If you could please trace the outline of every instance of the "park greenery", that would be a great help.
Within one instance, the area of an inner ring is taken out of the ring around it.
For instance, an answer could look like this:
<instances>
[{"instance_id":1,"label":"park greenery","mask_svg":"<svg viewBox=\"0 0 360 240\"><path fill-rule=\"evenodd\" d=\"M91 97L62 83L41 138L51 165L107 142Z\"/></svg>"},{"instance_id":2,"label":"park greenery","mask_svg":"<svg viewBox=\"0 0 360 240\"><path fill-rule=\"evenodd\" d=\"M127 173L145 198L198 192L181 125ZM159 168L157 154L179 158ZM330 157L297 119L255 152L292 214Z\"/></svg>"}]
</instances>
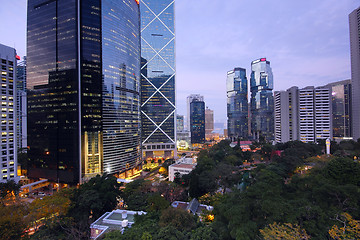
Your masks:
<instances>
[{"instance_id":1,"label":"park greenery","mask_svg":"<svg viewBox=\"0 0 360 240\"><path fill-rule=\"evenodd\" d=\"M191 230L184 226L171 225L169 219L165 225L160 224L161 217L167 209L161 211L154 215L144 216L122 235L117 232L106 235L106 239L198 239L254 239L360 239L359 222L360 185L360 166L356 159L360 154L360 143L352 141L341 142L340 144L332 143L332 156L324 155L324 144L303 143L298 141L274 145L256 143L252 147L253 151L243 152L239 145L231 148L228 141L223 141L211 148L201 151L198 156L198 165L190 174L181 176L175 181L188 192L190 198L197 197L202 203L214 206L214 222L201 222L197 219ZM199 237L200 232L206 235ZM279 156L273 152L281 153Z\"/></svg>"},{"instance_id":2,"label":"park greenery","mask_svg":"<svg viewBox=\"0 0 360 240\"><path fill-rule=\"evenodd\" d=\"M103 175L95 177L77 188L63 189L51 196L47 196L36 199L30 203L23 203L19 201L11 204L0 204L0 239L8 240L25 239L89 239L89 228L91 223L105 212L113 210L117 205L119 194L120 194L119 185L115 177ZM34 235L28 236L30 231L35 231Z\"/></svg>"},{"instance_id":3,"label":"park greenery","mask_svg":"<svg viewBox=\"0 0 360 240\"><path fill-rule=\"evenodd\" d=\"M257 239L360 239L360 164L358 160L360 153L360 142L344 141L338 144L333 141L330 156L324 154L325 143L304 143L297 141L273 145L262 142L251 145L251 151L242 151L239 145L234 146L228 141L222 141L212 147L199 151L197 167L189 174L181 176L177 175L174 182L138 179L121 188L113 176L98 176L75 188L64 189L50 196L35 200L31 203L21 203L15 199L20 187L12 182L0 184L1 201L0 208L0 239L89 239L89 225L104 213L117 208L122 208L137 211L146 211L147 215L135 216L135 224L121 232L115 231L105 234L104 239L210 239L238 240ZM201 203L214 206L213 212L204 212L201 216L193 215L182 209L173 208L170 204L174 201L189 201L196 197ZM36 232L30 236L26 233L31 230ZM3 200L9 198L12 204ZM168 164L164 162L157 164Z\"/></svg>"}]
</instances>

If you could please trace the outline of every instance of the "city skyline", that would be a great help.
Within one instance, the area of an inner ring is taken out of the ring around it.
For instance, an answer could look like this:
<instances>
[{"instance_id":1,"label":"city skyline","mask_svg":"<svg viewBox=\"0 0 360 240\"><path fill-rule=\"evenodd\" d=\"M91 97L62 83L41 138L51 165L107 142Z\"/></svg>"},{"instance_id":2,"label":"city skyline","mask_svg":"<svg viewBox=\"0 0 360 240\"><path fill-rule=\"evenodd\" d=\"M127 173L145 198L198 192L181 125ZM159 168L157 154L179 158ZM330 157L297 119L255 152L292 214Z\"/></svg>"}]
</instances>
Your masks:
<instances>
[{"instance_id":1,"label":"city skyline","mask_svg":"<svg viewBox=\"0 0 360 240\"><path fill-rule=\"evenodd\" d=\"M186 114L186 97L194 92L205 96L207 105L214 110L215 122L226 122L226 72L239 65L250 71L250 62L263 56L271 60L274 76L274 90L284 90L295 85L302 87L313 85L318 86L350 78L350 51L348 17L349 13L359 6L359 2L354 0L339 1L331 0L314 2L309 0L298 2L268 1L246 2L233 0L227 1L226 6L223 2L217 1L211 2L201 0L197 1L180 1L176 3L176 31L177 39L176 43L177 69L177 102L178 114ZM1 0L2 4L0 12L5 19L14 19L12 27L8 26L8 21L3 21L0 26L5 31L0 43L17 48L18 53L22 58L25 54L26 16L26 0L21 0L14 2ZM239 14L239 9L245 10Z\"/></svg>"}]
</instances>

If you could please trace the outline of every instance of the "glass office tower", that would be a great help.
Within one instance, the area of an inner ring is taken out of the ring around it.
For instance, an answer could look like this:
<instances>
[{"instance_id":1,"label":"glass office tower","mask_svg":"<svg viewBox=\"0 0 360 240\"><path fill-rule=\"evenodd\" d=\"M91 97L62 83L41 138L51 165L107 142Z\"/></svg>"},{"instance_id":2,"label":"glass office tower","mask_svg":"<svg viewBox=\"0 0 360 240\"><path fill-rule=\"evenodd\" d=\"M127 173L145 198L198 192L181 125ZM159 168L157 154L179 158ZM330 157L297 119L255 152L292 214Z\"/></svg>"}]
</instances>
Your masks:
<instances>
[{"instance_id":1,"label":"glass office tower","mask_svg":"<svg viewBox=\"0 0 360 240\"><path fill-rule=\"evenodd\" d=\"M263 139L269 141L274 139L274 112L273 85L273 77L272 70L270 66L270 61L267 61L265 57L251 62L251 68L252 72L251 73L250 85L251 97L250 101L251 105L251 132L255 140L261 140Z\"/></svg>"},{"instance_id":2,"label":"glass office tower","mask_svg":"<svg viewBox=\"0 0 360 240\"><path fill-rule=\"evenodd\" d=\"M190 122L191 142L193 144L201 144L205 142L205 102L201 100L195 99L194 98L190 104Z\"/></svg>"},{"instance_id":3,"label":"glass office tower","mask_svg":"<svg viewBox=\"0 0 360 240\"><path fill-rule=\"evenodd\" d=\"M228 128L228 137L233 140L237 140L239 138L244 140L248 138L248 87L246 73L246 69L240 68L235 68L235 69L227 73L227 106Z\"/></svg>"},{"instance_id":4,"label":"glass office tower","mask_svg":"<svg viewBox=\"0 0 360 240\"><path fill-rule=\"evenodd\" d=\"M175 125L176 121L175 90L175 37L174 14L174 0L140 0L141 22L141 55L142 59L141 70L141 114L143 158L169 158L176 155L176 129Z\"/></svg>"},{"instance_id":5,"label":"glass office tower","mask_svg":"<svg viewBox=\"0 0 360 240\"><path fill-rule=\"evenodd\" d=\"M28 0L27 56L28 125L29 167L29 177L42 178L69 183L78 183L97 174L106 173L114 174L122 172L137 165L140 161L139 90L140 68L140 35L139 6L135 0L118 1L114 0L70 0L56 1Z\"/></svg>"},{"instance_id":6,"label":"glass office tower","mask_svg":"<svg viewBox=\"0 0 360 240\"><path fill-rule=\"evenodd\" d=\"M352 120L351 116L352 108L351 80L345 80L328 84L327 87L329 87L331 92L331 105L332 110L331 113L332 119L332 123L333 137L342 139L345 138L350 138L352 135Z\"/></svg>"}]
</instances>

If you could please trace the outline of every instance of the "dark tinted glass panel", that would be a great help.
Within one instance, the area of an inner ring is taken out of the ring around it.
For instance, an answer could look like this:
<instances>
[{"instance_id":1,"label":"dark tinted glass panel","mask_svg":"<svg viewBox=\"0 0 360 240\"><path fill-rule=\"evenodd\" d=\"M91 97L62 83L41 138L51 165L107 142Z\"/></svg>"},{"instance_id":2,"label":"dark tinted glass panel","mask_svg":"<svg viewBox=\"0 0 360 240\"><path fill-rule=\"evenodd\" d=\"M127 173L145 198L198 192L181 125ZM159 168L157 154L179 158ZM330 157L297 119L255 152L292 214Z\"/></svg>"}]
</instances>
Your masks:
<instances>
[{"instance_id":1,"label":"dark tinted glass panel","mask_svg":"<svg viewBox=\"0 0 360 240\"><path fill-rule=\"evenodd\" d=\"M28 139L30 164L29 177L41 177L56 181L71 182L75 183L79 181L79 152L77 147L79 142L78 133L78 80L76 66L77 53L76 34L77 25L76 20L76 0L53 1L29 0L28 5L27 61L28 117Z\"/></svg>"}]
</instances>

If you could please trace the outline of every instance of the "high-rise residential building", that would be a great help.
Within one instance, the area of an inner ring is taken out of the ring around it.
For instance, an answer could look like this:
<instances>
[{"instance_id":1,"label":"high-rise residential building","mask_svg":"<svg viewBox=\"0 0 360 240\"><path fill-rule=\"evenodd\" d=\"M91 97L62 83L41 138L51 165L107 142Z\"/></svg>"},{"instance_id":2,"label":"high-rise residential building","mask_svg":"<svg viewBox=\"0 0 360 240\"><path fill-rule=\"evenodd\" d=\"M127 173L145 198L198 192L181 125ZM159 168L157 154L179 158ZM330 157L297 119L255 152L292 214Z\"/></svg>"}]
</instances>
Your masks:
<instances>
[{"instance_id":1,"label":"high-rise residential building","mask_svg":"<svg viewBox=\"0 0 360 240\"><path fill-rule=\"evenodd\" d=\"M315 119L315 137L316 141L320 139L324 140L330 138L331 140L333 136L332 131L332 121L331 96L331 92L329 88L325 86L321 87L319 87L315 88L314 94L315 98L315 115L314 113Z\"/></svg>"},{"instance_id":2,"label":"high-rise residential building","mask_svg":"<svg viewBox=\"0 0 360 240\"><path fill-rule=\"evenodd\" d=\"M28 176L34 178L45 178L54 181L76 184L97 174L118 174L141 164L140 143L140 31L139 6L137 0L126 0L122 1L108 0L91 1L87 0L68 0L56 1L28 0L27 43L27 84L28 108L27 119L28 123L29 167Z\"/></svg>"},{"instance_id":3,"label":"high-rise residential building","mask_svg":"<svg viewBox=\"0 0 360 240\"><path fill-rule=\"evenodd\" d=\"M4 182L10 180L18 181L17 170L17 152L16 129L16 68L17 66L16 61L18 57L15 49L4 45L0 44L0 54L1 76L2 83L1 88L1 127L2 131L1 138L1 149L0 182Z\"/></svg>"},{"instance_id":4,"label":"high-rise residential building","mask_svg":"<svg viewBox=\"0 0 360 240\"><path fill-rule=\"evenodd\" d=\"M322 139L332 138L332 125L331 94L330 89L326 86L314 88L312 85L299 90L297 87L293 87L285 91L275 92L275 142L284 142L298 140L305 142L315 142Z\"/></svg>"},{"instance_id":5,"label":"high-rise residential building","mask_svg":"<svg viewBox=\"0 0 360 240\"><path fill-rule=\"evenodd\" d=\"M182 115L177 115L176 121L177 119L176 129L177 127L177 132L185 131L184 130L184 116Z\"/></svg>"},{"instance_id":6,"label":"high-rise residential building","mask_svg":"<svg viewBox=\"0 0 360 240\"><path fill-rule=\"evenodd\" d=\"M298 102L298 87L293 87L285 91L279 91L275 92L274 96L275 108L274 112L275 120L275 142L285 142L290 141L299 140L299 131L298 122L299 120L298 115L299 111Z\"/></svg>"},{"instance_id":7,"label":"high-rise residential building","mask_svg":"<svg viewBox=\"0 0 360 240\"><path fill-rule=\"evenodd\" d=\"M228 133L228 137L234 140L241 139L245 140L249 137L248 130L248 86L246 74L246 69L240 68L236 68L228 72L227 73L227 101Z\"/></svg>"},{"instance_id":8,"label":"high-rise residential building","mask_svg":"<svg viewBox=\"0 0 360 240\"><path fill-rule=\"evenodd\" d=\"M270 62L265 57L260 59L256 60L251 63L251 70L250 87L251 97L250 101L251 105L251 131L253 138L258 140L262 138L267 141L274 140L274 112L273 85L273 75L272 70L270 66Z\"/></svg>"},{"instance_id":9,"label":"high-rise residential building","mask_svg":"<svg viewBox=\"0 0 360 240\"><path fill-rule=\"evenodd\" d=\"M352 129L354 141L360 138L360 93L359 95L360 89L360 7L350 13L349 18L350 41L351 59L351 73L352 95L352 121L353 125Z\"/></svg>"},{"instance_id":10,"label":"high-rise residential building","mask_svg":"<svg viewBox=\"0 0 360 240\"><path fill-rule=\"evenodd\" d=\"M334 138L343 139L350 138L352 135L352 105L351 80L343 80L345 81L340 81L328 84L327 86L331 92L332 123L333 135Z\"/></svg>"},{"instance_id":11,"label":"high-rise residential building","mask_svg":"<svg viewBox=\"0 0 360 240\"><path fill-rule=\"evenodd\" d=\"M16 99L17 119L17 123L16 121L17 129L17 144L18 148L27 148L27 123L26 116L27 110L26 87L26 56L24 56L22 61L18 62L16 72L16 87L17 95Z\"/></svg>"},{"instance_id":12,"label":"high-rise residential building","mask_svg":"<svg viewBox=\"0 0 360 240\"><path fill-rule=\"evenodd\" d=\"M205 137L206 139L211 138L211 135L214 130L214 111L206 107L205 112Z\"/></svg>"},{"instance_id":13,"label":"high-rise residential building","mask_svg":"<svg viewBox=\"0 0 360 240\"><path fill-rule=\"evenodd\" d=\"M307 88L299 89L299 136L301 141L306 142L315 142L315 119L314 113L315 109L314 96L314 87L305 87Z\"/></svg>"},{"instance_id":14,"label":"high-rise residential building","mask_svg":"<svg viewBox=\"0 0 360 240\"><path fill-rule=\"evenodd\" d=\"M191 142L193 144L201 144L205 142L205 102L196 98L194 98L190 104L190 122Z\"/></svg>"},{"instance_id":15,"label":"high-rise residential building","mask_svg":"<svg viewBox=\"0 0 360 240\"><path fill-rule=\"evenodd\" d=\"M159 157L164 158L168 158L176 156L176 115L175 92L175 75L176 71L175 64L175 29L174 0L140 0L141 24L141 114L142 136L142 146L143 158L154 158Z\"/></svg>"},{"instance_id":16,"label":"high-rise residential building","mask_svg":"<svg viewBox=\"0 0 360 240\"><path fill-rule=\"evenodd\" d=\"M204 97L199 94L192 94L187 97L187 107L186 124L186 128L189 132L190 130L190 103L195 99L197 99L199 101L204 101Z\"/></svg>"}]
</instances>

